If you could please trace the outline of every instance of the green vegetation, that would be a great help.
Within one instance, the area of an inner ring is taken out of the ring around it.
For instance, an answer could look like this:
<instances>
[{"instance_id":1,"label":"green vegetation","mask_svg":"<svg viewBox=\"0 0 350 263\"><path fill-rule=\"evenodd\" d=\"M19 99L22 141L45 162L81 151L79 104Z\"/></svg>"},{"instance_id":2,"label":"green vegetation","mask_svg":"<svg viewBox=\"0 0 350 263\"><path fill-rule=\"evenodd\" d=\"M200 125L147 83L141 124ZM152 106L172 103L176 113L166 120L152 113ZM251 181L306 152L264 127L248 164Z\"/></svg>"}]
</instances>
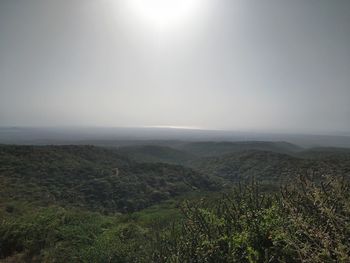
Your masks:
<instances>
[{"instance_id":1,"label":"green vegetation","mask_svg":"<svg viewBox=\"0 0 350 263\"><path fill-rule=\"evenodd\" d=\"M350 186L348 178L350 164L349 151L342 149L315 149L298 151L288 145L290 152L257 149L254 141L250 150L246 143L243 149L204 158L192 152L182 155L181 150L155 146L136 147L119 149L108 149L91 146L0 146L0 262L196 262L245 262L249 263L286 262L294 263L309 262L350 262ZM275 149L285 144L260 144ZM219 149L212 151L219 153L223 143L219 143ZM230 142L228 148L234 146Z\"/></svg>"},{"instance_id":2,"label":"green vegetation","mask_svg":"<svg viewBox=\"0 0 350 263\"><path fill-rule=\"evenodd\" d=\"M201 157L217 156L236 152L241 152L249 150L268 151L280 153L292 153L297 152L303 149L291 143L283 142L275 142L253 141L243 142L196 142L184 144L178 147L184 151L185 151Z\"/></svg>"},{"instance_id":3,"label":"green vegetation","mask_svg":"<svg viewBox=\"0 0 350 263\"><path fill-rule=\"evenodd\" d=\"M0 195L1 199L28 200L35 201L45 205L52 204L85 208L106 213L121 212L130 212L139 210L168 199L173 198L192 191L217 189L217 182L212 178L202 175L191 169L180 166L161 163L137 163L129 160L115 151L90 146L0 146Z\"/></svg>"},{"instance_id":4,"label":"green vegetation","mask_svg":"<svg viewBox=\"0 0 350 263\"><path fill-rule=\"evenodd\" d=\"M300 174L305 174L310 178L314 180L319 180L324 175L334 175L341 176L350 172L350 156L349 152L341 152L325 153L315 150L289 154L285 154L269 151L263 151L251 150L223 155L221 156L203 158L191 162L191 167L196 170L206 175L221 177L233 181L241 181L250 180L254 177L261 183L273 185L284 183L294 179L295 175Z\"/></svg>"},{"instance_id":5,"label":"green vegetation","mask_svg":"<svg viewBox=\"0 0 350 263\"><path fill-rule=\"evenodd\" d=\"M179 229L171 232L163 237L163 241L157 255L160 262L301 262L319 263L328 262L350 262L350 182L337 178L327 178L323 183L316 185L302 176L296 184L284 187L280 195L265 195L260 193L256 183L244 188L240 187L234 188L233 192L220 198L200 203L185 203L182 210L184 216Z\"/></svg>"},{"instance_id":6,"label":"green vegetation","mask_svg":"<svg viewBox=\"0 0 350 263\"><path fill-rule=\"evenodd\" d=\"M133 146L123 147L119 149L119 153L123 154L136 161L143 162L148 162L155 163L159 162L173 164L186 164L190 160L195 158L195 155L187 152L175 149L170 147L153 145L143 145L139 146Z\"/></svg>"},{"instance_id":7,"label":"green vegetation","mask_svg":"<svg viewBox=\"0 0 350 263\"><path fill-rule=\"evenodd\" d=\"M68 210L60 207L35 208L24 211L20 210L17 206L12 206L13 212L2 215L3 221L0 225L0 242L1 246L0 253L1 258L6 258L11 262L109 262L109 259L113 259L113 262L134 262L135 258L142 259L143 257L140 247L148 244L144 238L144 233L146 230L133 223L123 223L116 217L112 217L104 216L100 214L72 209Z\"/></svg>"}]
</instances>

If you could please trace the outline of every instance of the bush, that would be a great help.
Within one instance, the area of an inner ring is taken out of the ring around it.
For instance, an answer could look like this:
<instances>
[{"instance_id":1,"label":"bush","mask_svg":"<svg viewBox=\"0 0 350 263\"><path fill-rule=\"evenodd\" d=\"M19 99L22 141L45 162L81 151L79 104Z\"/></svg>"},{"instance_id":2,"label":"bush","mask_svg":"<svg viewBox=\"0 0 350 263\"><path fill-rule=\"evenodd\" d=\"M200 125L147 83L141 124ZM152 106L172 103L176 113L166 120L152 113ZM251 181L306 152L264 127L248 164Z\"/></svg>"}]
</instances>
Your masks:
<instances>
[{"instance_id":1,"label":"bush","mask_svg":"<svg viewBox=\"0 0 350 263\"><path fill-rule=\"evenodd\" d=\"M347 180L334 177L328 177L322 182L317 184L301 176L296 185L286 186L282 191L283 200L282 207L283 215L287 217L286 220L287 225L284 237L287 244L294 251L294 255L298 262L311 262L315 263L332 262L350 262L350 186Z\"/></svg>"},{"instance_id":2,"label":"bush","mask_svg":"<svg viewBox=\"0 0 350 263\"><path fill-rule=\"evenodd\" d=\"M314 183L304 177L300 177L296 183L283 187L280 195L265 195L260 193L258 185L254 182L249 186L234 188L233 192L225 195L218 199L205 201L198 203L185 202L182 206L182 212L184 219L178 224L169 229L156 241L158 246L154 255L154 262L240 262L244 263L291 262L313 262L318 263L331 262L350 262L350 192L349 182L344 179L334 178L327 178L321 183Z\"/></svg>"}]
</instances>

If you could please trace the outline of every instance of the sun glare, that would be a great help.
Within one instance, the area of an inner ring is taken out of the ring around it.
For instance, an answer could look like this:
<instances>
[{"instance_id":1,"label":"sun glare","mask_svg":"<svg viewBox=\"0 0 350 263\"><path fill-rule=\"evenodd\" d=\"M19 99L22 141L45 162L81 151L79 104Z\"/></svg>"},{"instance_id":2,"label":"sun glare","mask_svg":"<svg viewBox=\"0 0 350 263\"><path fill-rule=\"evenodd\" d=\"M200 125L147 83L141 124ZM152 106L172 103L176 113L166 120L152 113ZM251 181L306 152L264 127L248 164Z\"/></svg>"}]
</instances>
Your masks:
<instances>
[{"instance_id":1,"label":"sun glare","mask_svg":"<svg viewBox=\"0 0 350 263\"><path fill-rule=\"evenodd\" d=\"M152 27L155 29L163 30L167 30L178 26L185 25L188 23L198 15L203 6L204 0L125 0L126 7L133 16L133 19L138 19L141 23Z\"/></svg>"}]
</instances>

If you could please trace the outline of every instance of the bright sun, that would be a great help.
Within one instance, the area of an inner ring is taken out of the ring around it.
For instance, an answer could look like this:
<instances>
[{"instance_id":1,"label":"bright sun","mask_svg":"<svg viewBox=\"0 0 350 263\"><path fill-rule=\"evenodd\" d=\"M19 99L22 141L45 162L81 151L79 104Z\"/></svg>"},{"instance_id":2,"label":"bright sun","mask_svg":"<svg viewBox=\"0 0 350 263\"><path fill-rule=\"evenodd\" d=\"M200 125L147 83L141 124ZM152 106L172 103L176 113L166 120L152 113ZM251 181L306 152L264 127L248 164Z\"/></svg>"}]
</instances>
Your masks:
<instances>
[{"instance_id":1,"label":"bright sun","mask_svg":"<svg viewBox=\"0 0 350 263\"><path fill-rule=\"evenodd\" d=\"M125 2L126 6L133 15L142 23L152 27L155 29L163 30L167 30L181 25L185 25L191 20L196 17L203 5L204 0L126 0Z\"/></svg>"}]
</instances>

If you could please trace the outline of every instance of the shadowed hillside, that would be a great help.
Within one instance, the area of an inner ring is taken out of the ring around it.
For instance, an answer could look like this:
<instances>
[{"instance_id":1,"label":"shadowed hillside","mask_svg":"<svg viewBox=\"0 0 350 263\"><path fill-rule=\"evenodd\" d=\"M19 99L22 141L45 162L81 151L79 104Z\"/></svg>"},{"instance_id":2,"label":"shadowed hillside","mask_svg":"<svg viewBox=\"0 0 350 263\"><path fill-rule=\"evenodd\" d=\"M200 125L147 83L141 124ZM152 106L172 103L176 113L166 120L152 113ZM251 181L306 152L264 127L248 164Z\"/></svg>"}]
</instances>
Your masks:
<instances>
[{"instance_id":1,"label":"shadowed hillside","mask_svg":"<svg viewBox=\"0 0 350 263\"><path fill-rule=\"evenodd\" d=\"M245 142L196 142L185 144L179 147L180 149L201 157L221 155L229 153L240 152L249 150L253 150L268 151L282 153L294 153L302 150L302 148L293 144L285 142L275 142L253 141L249 141Z\"/></svg>"},{"instance_id":2,"label":"shadowed hillside","mask_svg":"<svg viewBox=\"0 0 350 263\"><path fill-rule=\"evenodd\" d=\"M12 198L18 200L31 200L43 203L57 203L65 205L84 207L95 210L114 212L119 211L131 211L138 210L167 199L175 197L190 191L216 189L216 182L207 176L203 176L189 168L161 163L153 164L136 163L121 155L115 151L91 146L0 146L0 195L2 199Z\"/></svg>"},{"instance_id":3,"label":"shadowed hillside","mask_svg":"<svg viewBox=\"0 0 350 263\"><path fill-rule=\"evenodd\" d=\"M160 162L172 164L183 164L196 157L188 152L178 150L170 147L153 145L142 145L140 146L134 146L122 147L118 149L118 152L127 156L131 159L136 161L143 162Z\"/></svg>"},{"instance_id":4,"label":"shadowed hillside","mask_svg":"<svg viewBox=\"0 0 350 263\"><path fill-rule=\"evenodd\" d=\"M304 158L315 159L325 159L340 160L338 159L349 160L350 158L350 150L349 148L345 148L325 147L316 147L318 148L313 148L302 151L297 154L299 156Z\"/></svg>"},{"instance_id":5,"label":"shadowed hillside","mask_svg":"<svg viewBox=\"0 0 350 263\"><path fill-rule=\"evenodd\" d=\"M248 180L255 178L261 182L275 185L295 179L295 176L299 174L306 174L311 178L317 180L326 175L350 175L350 159L348 154L343 154L339 155L336 151L330 152L327 155L323 153L315 155L308 152L302 152L299 157L281 153L265 151L251 150L247 151L232 153L220 156L203 158L193 161L190 166L204 174L215 176L222 177L231 181Z\"/></svg>"}]
</instances>

